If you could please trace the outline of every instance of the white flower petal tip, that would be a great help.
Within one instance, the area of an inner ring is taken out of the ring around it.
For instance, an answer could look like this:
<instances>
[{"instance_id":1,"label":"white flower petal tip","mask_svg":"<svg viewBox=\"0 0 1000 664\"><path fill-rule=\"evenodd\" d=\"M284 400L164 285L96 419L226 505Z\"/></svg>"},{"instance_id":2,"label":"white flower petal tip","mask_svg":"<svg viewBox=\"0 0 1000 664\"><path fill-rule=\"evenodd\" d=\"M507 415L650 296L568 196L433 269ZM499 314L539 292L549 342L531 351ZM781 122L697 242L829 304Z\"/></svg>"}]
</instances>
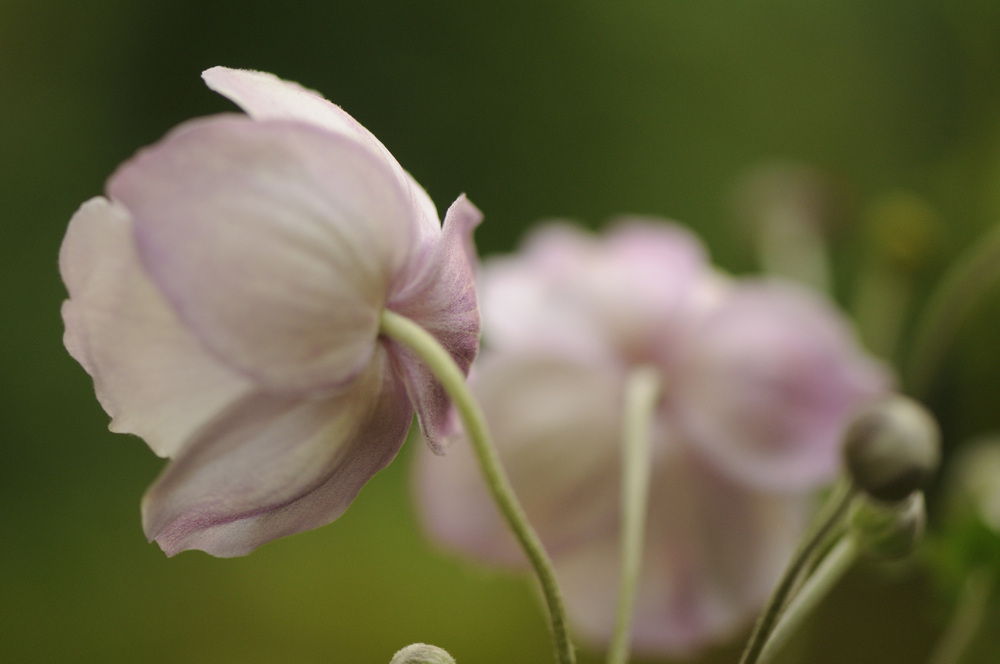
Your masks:
<instances>
[{"instance_id":1,"label":"white flower petal tip","mask_svg":"<svg viewBox=\"0 0 1000 664\"><path fill-rule=\"evenodd\" d=\"M242 106L248 117L226 115L190 121L121 166L108 181L108 197L88 200L72 218L60 255L60 270L70 296L63 306L66 347L93 378L100 403L112 417L111 430L139 434L156 453L173 459L143 501L144 530L170 555L193 547L221 556L242 555L275 538L328 523L341 514L367 480L397 454L416 410L433 445L453 428L450 402L415 357L378 336L380 315L385 307L411 317L441 341L466 372L478 350L479 323L472 232L482 216L463 196L451 207L443 227L428 196L369 131L319 94L269 74L214 67L204 73L205 83Z\"/></svg>"},{"instance_id":2,"label":"white flower petal tip","mask_svg":"<svg viewBox=\"0 0 1000 664\"><path fill-rule=\"evenodd\" d=\"M250 116L258 120L273 119L291 119L309 122L338 133L344 133L359 137L374 137L348 114L317 92L290 81L283 80L272 74L258 71L237 69L216 66L203 72L202 77L208 87L236 104Z\"/></svg>"},{"instance_id":3,"label":"white flower petal tip","mask_svg":"<svg viewBox=\"0 0 1000 664\"><path fill-rule=\"evenodd\" d=\"M314 91L264 72L216 67L203 72L202 77L210 88L231 100L255 120L291 120L311 124L330 132L356 141L385 161L409 195L414 214L419 220L419 232L426 237L434 237L439 231L440 225L434 204L419 184L402 168L389 151L377 138L346 112Z\"/></svg>"},{"instance_id":4,"label":"white flower petal tip","mask_svg":"<svg viewBox=\"0 0 1000 664\"><path fill-rule=\"evenodd\" d=\"M820 296L783 283L730 279L711 267L699 241L687 231L667 222L632 218L599 237L558 223L535 230L519 254L485 262L479 279L485 348L470 382L484 412L513 486L553 559L571 620L582 640L601 648L609 643L614 626L619 565L620 465L626 377L634 369L654 367L662 374L662 392L652 420L651 491L633 640L634 652L657 657L690 657L739 633L759 611L804 530L814 492L836 472L842 433L855 406L891 388L890 372L860 349L846 320ZM460 437L444 459L423 455L416 469L416 492L428 531L448 548L497 565L524 564L478 478L469 444Z\"/></svg>"}]
</instances>

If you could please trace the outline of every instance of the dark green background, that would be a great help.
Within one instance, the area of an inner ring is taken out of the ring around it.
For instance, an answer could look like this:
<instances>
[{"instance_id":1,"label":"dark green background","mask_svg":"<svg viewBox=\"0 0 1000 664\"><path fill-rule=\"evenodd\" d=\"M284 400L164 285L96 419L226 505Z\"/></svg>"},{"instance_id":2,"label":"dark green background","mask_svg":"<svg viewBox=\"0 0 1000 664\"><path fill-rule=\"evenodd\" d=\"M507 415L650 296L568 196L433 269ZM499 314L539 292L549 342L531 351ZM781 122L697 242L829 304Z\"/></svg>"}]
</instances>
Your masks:
<instances>
[{"instance_id":1,"label":"dark green background","mask_svg":"<svg viewBox=\"0 0 1000 664\"><path fill-rule=\"evenodd\" d=\"M100 192L113 167L184 119L233 108L202 85L198 73L211 65L264 69L321 91L371 129L426 188L441 209L464 191L487 215L477 237L483 254L512 248L526 228L541 217L572 217L592 226L623 211L682 219L706 238L718 263L738 273L754 268L745 235L734 223L730 197L737 178L763 159L789 158L817 166L842 184L858 218L876 198L898 189L921 196L943 225L936 260L921 276L924 290L944 265L1000 215L1000 4L992 0L699 1L343 2L163 0L4 0L0 7L0 561L0 659L12 662L205 662L386 663L397 648L417 640L446 646L464 664L551 661L544 622L530 585L440 555L419 536L407 494L408 451L365 489L346 516L327 528L271 544L247 558L226 561L191 552L169 560L142 538L138 500L162 464L138 439L110 434L88 378L62 348L57 252L67 221L80 202ZM802 662L920 662L942 616L935 588L903 571L890 578L865 568L851 576L825 609ZM1000 358L995 329L1000 310L995 302L975 315L950 355L933 404L945 425L949 443L999 426ZM838 286L849 286L864 234L848 227L837 255ZM715 661L733 661L732 649L715 653Z\"/></svg>"}]
</instances>

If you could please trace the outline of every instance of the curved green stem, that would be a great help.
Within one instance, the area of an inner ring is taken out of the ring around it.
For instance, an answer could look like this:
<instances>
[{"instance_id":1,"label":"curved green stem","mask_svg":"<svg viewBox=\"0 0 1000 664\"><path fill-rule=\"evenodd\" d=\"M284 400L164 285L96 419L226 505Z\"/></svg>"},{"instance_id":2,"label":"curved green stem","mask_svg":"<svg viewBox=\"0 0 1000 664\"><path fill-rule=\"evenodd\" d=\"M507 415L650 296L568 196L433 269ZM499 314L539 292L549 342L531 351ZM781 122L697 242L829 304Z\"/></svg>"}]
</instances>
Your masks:
<instances>
[{"instance_id":1,"label":"curved green stem","mask_svg":"<svg viewBox=\"0 0 1000 664\"><path fill-rule=\"evenodd\" d=\"M411 320L387 310L382 310L379 333L404 345L418 355L432 372L455 404L475 453L489 490L500 511L525 552L538 577L549 611L558 660L562 664L575 664L575 654L568 632L564 606L553 568L541 542L516 498L491 439L482 410L468 388L465 375L458 367L451 356L430 333Z\"/></svg>"},{"instance_id":2,"label":"curved green stem","mask_svg":"<svg viewBox=\"0 0 1000 664\"><path fill-rule=\"evenodd\" d=\"M913 303L912 279L908 273L894 266L872 261L873 265L865 266L858 279L858 287L854 297L853 314L866 347L878 356L890 360L895 357L901 334Z\"/></svg>"},{"instance_id":3,"label":"curved green stem","mask_svg":"<svg viewBox=\"0 0 1000 664\"><path fill-rule=\"evenodd\" d=\"M1000 281L1000 224L955 262L949 269L930 296L915 327L916 331L909 354L910 359L905 376L909 393L921 397L928 389L944 353L973 308L989 289Z\"/></svg>"},{"instance_id":4,"label":"curved green stem","mask_svg":"<svg viewBox=\"0 0 1000 664\"><path fill-rule=\"evenodd\" d=\"M621 559L620 582L615 628L607 658L608 664L624 664L628 662L634 602L644 547L644 532L650 480L651 425L660 393L660 379L657 370L647 367L642 367L629 374L625 391L625 413L623 433L622 484L621 496L622 506Z\"/></svg>"},{"instance_id":5,"label":"curved green stem","mask_svg":"<svg viewBox=\"0 0 1000 664\"><path fill-rule=\"evenodd\" d=\"M981 627L988 601L997 581L996 574L992 569L984 567L972 572L966 582L956 611L929 659L929 664L958 664Z\"/></svg>"},{"instance_id":6,"label":"curved green stem","mask_svg":"<svg viewBox=\"0 0 1000 664\"><path fill-rule=\"evenodd\" d=\"M756 624L746 647L740 660L740 664L758 664L762 651L797 584L801 574L812 558L815 551L824 545L830 532L837 526L854 496L856 490L849 482L843 481L836 487L791 560Z\"/></svg>"},{"instance_id":7,"label":"curved green stem","mask_svg":"<svg viewBox=\"0 0 1000 664\"><path fill-rule=\"evenodd\" d=\"M764 646L758 662L762 664L769 662L777 655L788 640L856 560L860 550L854 537L848 533L840 539L822 560L796 594L778 620Z\"/></svg>"}]
</instances>

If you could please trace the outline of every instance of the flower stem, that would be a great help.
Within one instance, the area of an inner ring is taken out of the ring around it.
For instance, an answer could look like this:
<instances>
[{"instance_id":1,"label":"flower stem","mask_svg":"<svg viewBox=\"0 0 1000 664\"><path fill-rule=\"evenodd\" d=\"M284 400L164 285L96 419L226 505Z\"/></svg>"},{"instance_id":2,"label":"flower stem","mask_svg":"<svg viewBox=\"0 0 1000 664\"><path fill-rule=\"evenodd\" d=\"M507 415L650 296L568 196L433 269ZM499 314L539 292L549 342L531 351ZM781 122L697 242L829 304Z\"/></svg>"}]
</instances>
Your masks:
<instances>
[{"instance_id":1,"label":"flower stem","mask_svg":"<svg viewBox=\"0 0 1000 664\"><path fill-rule=\"evenodd\" d=\"M962 592L957 609L939 642L932 652L928 664L957 664L965 653L982 624L988 600L996 584L996 575L992 569L984 567L973 572L969 575Z\"/></svg>"},{"instance_id":2,"label":"flower stem","mask_svg":"<svg viewBox=\"0 0 1000 664\"><path fill-rule=\"evenodd\" d=\"M905 376L908 390L912 395L923 396L928 389L944 353L965 320L979 301L1000 279L1000 224L964 254L951 266L930 296L918 320L909 355L910 359Z\"/></svg>"},{"instance_id":3,"label":"flower stem","mask_svg":"<svg viewBox=\"0 0 1000 664\"><path fill-rule=\"evenodd\" d=\"M823 559L787 606L777 622L764 646L759 659L759 664L764 664L772 660L791 637L857 558L860 550L853 536L846 533Z\"/></svg>"},{"instance_id":4,"label":"flower stem","mask_svg":"<svg viewBox=\"0 0 1000 664\"><path fill-rule=\"evenodd\" d=\"M850 482L842 481L834 490L828 499L823 509L802 541L767 603L755 626L748 643L740 660L740 664L758 664L763 649L799 580L800 575L812 558L815 551L823 546L830 532L837 526L854 496L855 490Z\"/></svg>"},{"instance_id":5,"label":"flower stem","mask_svg":"<svg viewBox=\"0 0 1000 664\"><path fill-rule=\"evenodd\" d=\"M632 617L644 545L644 531L650 479L651 426L661 387L658 371L648 367L640 367L629 374L625 391L625 415L623 433L622 485L622 527L620 583L615 629L607 657L608 664L626 664L629 656Z\"/></svg>"},{"instance_id":6,"label":"flower stem","mask_svg":"<svg viewBox=\"0 0 1000 664\"><path fill-rule=\"evenodd\" d=\"M530 524L512 489L490 436L482 410L468 388L465 376L451 356L431 334L410 319L383 309L380 321L380 333L402 344L413 351L424 361L453 401L463 422L466 434L471 442L492 497L522 547L537 575L548 607L558 660L559 664L575 664L575 654L568 632L564 605L552 565L539 538Z\"/></svg>"}]
</instances>

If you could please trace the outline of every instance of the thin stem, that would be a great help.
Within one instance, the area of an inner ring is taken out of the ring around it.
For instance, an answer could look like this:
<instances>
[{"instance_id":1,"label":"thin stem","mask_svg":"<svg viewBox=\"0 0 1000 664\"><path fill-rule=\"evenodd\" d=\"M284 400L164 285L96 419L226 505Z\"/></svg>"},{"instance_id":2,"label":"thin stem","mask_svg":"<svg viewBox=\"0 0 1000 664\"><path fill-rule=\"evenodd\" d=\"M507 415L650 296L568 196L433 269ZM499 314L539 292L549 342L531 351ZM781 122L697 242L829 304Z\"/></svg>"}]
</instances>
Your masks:
<instances>
[{"instance_id":1,"label":"thin stem","mask_svg":"<svg viewBox=\"0 0 1000 664\"><path fill-rule=\"evenodd\" d=\"M866 347L878 356L890 360L895 356L903 326L909 314L913 299L912 280L907 272L893 265L872 260L873 264L865 267L858 280L859 285L854 297L853 317L857 324Z\"/></svg>"},{"instance_id":2,"label":"thin stem","mask_svg":"<svg viewBox=\"0 0 1000 664\"><path fill-rule=\"evenodd\" d=\"M996 574L989 568L980 568L972 573L966 581L957 609L928 661L929 664L958 664L981 626L988 599L996 583Z\"/></svg>"},{"instance_id":3,"label":"thin stem","mask_svg":"<svg viewBox=\"0 0 1000 664\"><path fill-rule=\"evenodd\" d=\"M465 376L449 354L431 334L409 319L384 309L380 321L380 333L402 344L413 351L424 361L455 404L475 453L492 497L526 554L538 578L548 607L559 664L575 664L575 654L568 632L565 610L552 565L539 538L530 524L512 489L490 436L482 410L468 388Z\"/></svg>"},{"instance_id":4,"label":"thin stem","mask_svg":"<svg viewBox=\"0 0 1000 664\"><path fill-rule=\"evenodd\" d=\"M816 220L803 218L799 212L785 209L770 215L757 224L757 251L762 270L766 274L786 278L803 284L821 293L830 293L830 265L827 244L820 229L816 225Z\"/></svg>"},{"instance_id":5,"label":"thin stem","mask_svg":"<svg viewBox=\"0 0 1000 664\"><path fill-rule=\"evenodd\" d=\"M628 661L635 596L644 548L644 530L649 490L651 465L650 460L652 421L660 394L659 372L649 367L642 367L629 374L625 391L625 414L623 431L621 564L619 593L615 629L607 657L608 664L624 664Z\"/></svg>"},{"instance_id":6,"label":"thin stem","mask_svg":"<svg viewBox=\"0 0 1000 664\"><path fill-rule=\"evenodd\" d=\"M915 327L916 331L909 354L910 360L906 369L907 386L911 394L922 396L928 389L945 351L974 307L990 288L1000 281L1000 224L957 260L949 269L930 296Z\"/></svg>"},{"instance_id":7,"label":"thin stem","mask_svg":"<svg viewBox=\"0 0 1000 664\"><path fill-rule=\"evenodd\" d=\"M761 652L759 664L770 662L781 650L786 643L855 561L860 550L854 537L848 534L839 540L823 559L788 605L773 629Z\"/></svg>"},{"instance_id":8,"label":"thin stem","mask_svg":"<svg viewBox=\"0 0 1000 664\"><path fill-rule=\"evenodd\" d=\"M828 535L841 519L854 496L855 490L849 482L844 481L839 484L828 499L823 509L802 541L771 596L755 626L739 664L757 664L763 648L793 591L797 584L801 573L812 558L813 552L824 544Z\"/></svg>"}]
</instances>

